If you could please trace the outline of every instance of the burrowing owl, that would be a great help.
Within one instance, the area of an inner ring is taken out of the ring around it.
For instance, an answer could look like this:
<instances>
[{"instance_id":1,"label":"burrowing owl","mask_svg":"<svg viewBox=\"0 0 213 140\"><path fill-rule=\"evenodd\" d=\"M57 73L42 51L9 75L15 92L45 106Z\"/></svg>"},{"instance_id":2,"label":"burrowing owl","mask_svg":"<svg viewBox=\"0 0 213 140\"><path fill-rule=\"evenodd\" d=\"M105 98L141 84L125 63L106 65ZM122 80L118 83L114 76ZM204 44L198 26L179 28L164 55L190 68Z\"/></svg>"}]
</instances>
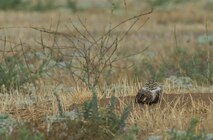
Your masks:
<instances>
[{"instance_id":1,"label":"burrowing owl","mask_svg":"<svg viewBox=\"0 0 213 140\"><path fill-rule=\"evenodd\" d=\"M147 82L144 87L139 90L135 98L135 102L137 103L146 104L150 104L148 105L153 104L159 102L160 98L160 94L162 93L162 89L160 85L156 82L153 80L151 80Z\"/></svg>"}]
</instances>

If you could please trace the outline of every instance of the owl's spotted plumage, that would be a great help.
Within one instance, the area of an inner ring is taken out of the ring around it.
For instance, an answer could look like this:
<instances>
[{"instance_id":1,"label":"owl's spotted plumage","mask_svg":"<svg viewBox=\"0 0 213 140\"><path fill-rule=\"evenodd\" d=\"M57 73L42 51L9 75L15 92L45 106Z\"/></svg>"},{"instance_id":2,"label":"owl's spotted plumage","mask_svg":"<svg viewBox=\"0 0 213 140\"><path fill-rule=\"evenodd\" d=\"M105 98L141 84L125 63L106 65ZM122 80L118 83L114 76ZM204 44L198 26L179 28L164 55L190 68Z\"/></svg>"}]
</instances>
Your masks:
<instances>
[{"instance_id":1,"label":"owl's spotted plumage","mask_svg":"<svg viewBox=\"0 0 213 140\"><path fill-rule=\"evenodd\" d=\"M162 89L158 83L153 80L151 80L147 82L144 87L139 90L135 98L135 102L138 103L147 104L151 104L159 102L160 98L160 94L162 93Z\"/></svg>"},{"instance_id":2,"label":"owl's spotted plumage","mask_svg":"<svg viewBox=\"0 0 213 140\"><path fill-rule=\"evenodd\" d=\"M147 88L149 90L154 90L159 87L159 85L156 81L152 80L151 80L146 83L145 84L145 88Z\"/></svg>"}]
</instances>

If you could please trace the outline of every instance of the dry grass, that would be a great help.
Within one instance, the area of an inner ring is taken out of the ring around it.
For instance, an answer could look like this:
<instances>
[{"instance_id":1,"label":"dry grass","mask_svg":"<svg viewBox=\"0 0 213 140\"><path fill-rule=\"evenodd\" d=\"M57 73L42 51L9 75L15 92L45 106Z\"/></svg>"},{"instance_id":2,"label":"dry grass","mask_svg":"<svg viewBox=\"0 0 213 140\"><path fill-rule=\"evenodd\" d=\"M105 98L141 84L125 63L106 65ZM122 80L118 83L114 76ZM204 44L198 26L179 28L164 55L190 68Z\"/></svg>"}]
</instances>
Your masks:
<instances>
[{"instance_id":1,"label":"dry grass","mask_svg":"<svg viewBox=\"0 0 213 140\"><path fill-rule=\"evenodd\" d=\"M168 128L174 128L180 130L186 130L191 119L192 118L196 117L198 118L200 122L196 129L197 133L200 130L204 129L208 132L212 132L213 129L212 124L210 117L211 118L213 114L212 110L213 108L212 104L210 105L206 105L205 103L201 102L195 102L194 101L193 106L188 106L188 107L183 104L182 103L179 107L178 105L180 101L178 97L177 101L171 104L166 104L163 108L159 105L155 107L151 107L147 106L139 110L138 109L134 109L133 113L131 115L130 119L132 123L136 123L140 126L141 130L141 136L156 135L156 134L160 135L165 133Z\"/></svg>"},{"instance_id":2,"label":"dry grass","mask_svg":"<svg viewBox=\"0 0 213 140\"><path fill-rule=\"evenodd\" d=\"M213 125L212 121L213 113L213 100L206 100L206 97L203 101L201 98L194 96L196 93L190 95L188 99L187 99L180 94L181 90L176 90L177 95L179 94L180 96L175 96L168 90L164 88L164 93L161 101L159 104L150 106L146 105L142 106L134 103L134 96L139 86L136 85L143 85L140 83L134 84L129 83L123 85L124 90L116 90L112 93L107 94L106 99L99 91L98 95L100 107L103 107L107 105L109 100L107 99L112 95L117 96L119 100L119 104L117 105L118 113L124 109L127 105L132 104L132 111L127 121L128 125L137 124L140 129L139 133L138 138L144 138L151 135L156 135L165 134L166 130L170 128L175 128L179 130L185 130L187 127L191 119L195 117L199 119L200 122L196 128L196 132L201 129L205 129L209 133L213 133ZM47 129L47 124L43 121L46 117L54 114L58 114L57 102L55 97L53 93L55 90L55 86L42 86L39 90L36 95L31 95L31 97L28 95L20 93L6 94L1 95L0 105L0 112L8 114L13 118L20 121L31 121L31 123L37 123L36 128L43 131ZM62 105L64 111L70 111L77 106L81 104L86 100L90 99L92 93L86 89L82 89L71 93L65 93L61 90L62 91L58 90ZM164 96L167 97L164 102ZM205 93L200 93L203 94L205 97Z\"/></svg>"},{"instance_id":3,"label":"dry grass","mask_svg":"<svg viewBox=\"0 0 213 140\"><path fill-rule=\"evenodd\" d=\"M137 52L146 46L150 46L149 51L153 51L156 55L155 62L161 61L161 57L168 55L169 50L175 47L174 28L176 25L178 45L183 47L187 47L194 51L198 47L202 47L196 42L198 35L205 34L205 24L208 20L208 32L213 34L213 15L203 9L197 9L195 5L188 5L184 9L172 11L155 11L151 14L150 19L146 25L141 30L137 30L144 22L147 17L142 18L138 25L136 25L134 30L126 37L125 41L120 44L123 48L123 53L129 52L133 50ZM4 39L5 35L10 42L7 47L14 46L11 44L19 42L19 39L33 47L37 45L36 41L40 39L40 33L33 30L29 27L41 27L55 29L60 15L60 21L61 25L59 31L67 32L65 25L70 25L70 17L74 23L78 23L76 16L86 19L87 28L93 33L103 33L109 26L111 22L114 26L126 17L139 12L133 9L129 14L111 15L106 11L97 13L93 11L87 12L79 12L74 14L57 12L35 13L11 12L0 12L0 39ZM173 102L163 105L161 104L153 106L139 106L134 104L131 98L127 103L124 99L119 98L118 112L130 103L133 108L128 120L128 124L138 124L140 130L139 139L154 134L162 134L169 128L174 127L181 130L186 129L190 118L197 117L200 121L195 131L204 128L208 133L213 133L213 100L207 103L203 101L194 101L192 97L190 106L181 103L181 98L178 98ZM0 113L5 113L19 121L25 120L29 121L42 122L39 129L46 129L45 125L42 120L47 116L58 113L57 102L53 93L56 89L54 84L50 85L45 83L55 83L50 80L41 84L40 83L37 93L29 95L21 91L13 91L9 94L4 93L0 95ZM103 99L108 98L112 95L119 97L132 96L136 95L137 91L143 84L139 82L132 82L131 75L128 69L122 67L130 64L140 62L144 56L139 55L127 61L123 61L119 64L120 68L113 80L115 87L121 87L112 90L112 87L106 87L104 96L102 91L98 91L98 98ZM75 105L79 105L91 97L91 92L86 88L77 86L75 91L70 92L58 91L62 103L63 111L71 111ZM209 87L197 86L191 89L183 89L175 88L165 82L164 85L164 93L169 94L173 93L177 94L184 93L212 93L213 89ZM62 84L69 85L73 83L67 76L62 73L60 73L59 79ZM131 22L120 27L115 33L116 35L131 24ZM51 43L52 38L45 36L46 44ZM4 41L1 41L0 46L3 46ZM76 34L74 30L69 32ZM141 79L140 81L145 81L145 79Z\"/></svg>"}]
</instances>

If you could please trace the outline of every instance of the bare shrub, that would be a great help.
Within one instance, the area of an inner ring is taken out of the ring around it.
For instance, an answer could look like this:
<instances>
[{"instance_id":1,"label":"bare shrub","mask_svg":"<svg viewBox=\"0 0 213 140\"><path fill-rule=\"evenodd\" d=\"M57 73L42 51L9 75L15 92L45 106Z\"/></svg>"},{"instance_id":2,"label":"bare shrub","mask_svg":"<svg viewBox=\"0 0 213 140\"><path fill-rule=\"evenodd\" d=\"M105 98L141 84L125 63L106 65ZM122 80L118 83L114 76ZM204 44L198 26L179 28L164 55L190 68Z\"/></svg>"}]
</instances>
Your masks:
<instances>
[{"instance_id":1,"label":"bare shrub","mask_svg":"<svg viewBox=\"0 0 213 140\"><path fill-rule=\"evenodd\" d=\"M119 52L120 47L119 43L124 40L126 35L132 30L135 24L139 21L142 16L152 13L152 10L145 13L132 17L121 22L117 25L111 28L105 33L99 37L97 37L89 30L84 22L79 18L79 25L75 25L72 21L72 29L68 27L67 28L70 33L66 33L58 31L58 25L55 31L50 30L41 28L32 28L42 33L46 33L53 36L54 41L52 46L45 46L42 39L40 43L44 48L50 48L55 54L60 55L63 62L64 62L72 80L85 86L92 90L99 85L104 82L104 77L103 73L107 70L111 70L114 65L123 58L131 56L131 54L127 56L122 56ZM112 33L120 27L127 22L132 22L129 27L129 28L124 31L120 34ZM146 49L146 48L139 52L139 53L143 53ZM65 44L61 44L62 41ZM149 19L147 18L145 22Z\"/></svg>"}]
</instances>

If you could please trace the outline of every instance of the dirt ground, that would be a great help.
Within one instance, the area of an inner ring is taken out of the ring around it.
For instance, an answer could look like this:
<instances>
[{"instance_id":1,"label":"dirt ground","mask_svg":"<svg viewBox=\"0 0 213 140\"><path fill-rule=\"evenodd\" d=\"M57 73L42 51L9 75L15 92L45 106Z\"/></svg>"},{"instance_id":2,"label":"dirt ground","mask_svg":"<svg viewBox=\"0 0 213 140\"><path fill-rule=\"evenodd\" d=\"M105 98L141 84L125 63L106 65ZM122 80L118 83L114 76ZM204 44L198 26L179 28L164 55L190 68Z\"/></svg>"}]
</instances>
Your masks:
<instances>
[{"instance_id":1,"label":"dirt ground","mask_svg":"<svg viewBox=\"0 0 213 140\"><path fill-rule=\"evenodd\" d=\"M169 105L173 106L177 105L182 106L189 106L187 107L193 106L194 103L197 102L203 103L207 105L213 104L213 93L188 93L184 94L162 94L160 102L156 104L150 105L151 107L158 106L164 107L165 105ZM118 107L121 103L130 104L128 103L135 104L134 102L135 96L127 96L123 97L120 97L118 98L119 102L117 102ZM107 106L109 104L110 100L111 99L105 98L107 99L101 99L99 102L101 107L102 106ZM144 106L139 104L138 108L139 107L143 107Z\"/></svg>"},{"instance_id":2,"label":"dirt ground","mask_svg":"<svg viewBox=\"0 0 213 140\"><path fill-rule=\"evenodd\" d=\"M197 104L202 104L202 106L209 106L213 105L213 93L187 93L185 94L162 94L161 97L160 102L155 104L149 105L136 104L135 101L135 96L128 96L118 97L117 99L116 105L118 110L122 107L129 105L133 106L136 111L147 107L151 109L160 107L162 109L166 108L169 106L172 108L178 109L179 108L183 108L187 107L188 109L196 107ZM48 114L50 115L52 114L52 110L47 111L46 106L51 106L52 103L48 102L45 103L39 103L34 105L30 107L22 108L11 108L11 109L7 111L13 116L19 116L19 117L15 119L24 119L32 121L42 120L42 118ZM110 98L103 98L99 100L99 107L102 108L107 107L110 103ZM81 104L73 104L68 106L66 111L71 111L75 108L77 107L81 107ZM33 115L28 115L31 114Z\"/></svg>"}]
</instances>

